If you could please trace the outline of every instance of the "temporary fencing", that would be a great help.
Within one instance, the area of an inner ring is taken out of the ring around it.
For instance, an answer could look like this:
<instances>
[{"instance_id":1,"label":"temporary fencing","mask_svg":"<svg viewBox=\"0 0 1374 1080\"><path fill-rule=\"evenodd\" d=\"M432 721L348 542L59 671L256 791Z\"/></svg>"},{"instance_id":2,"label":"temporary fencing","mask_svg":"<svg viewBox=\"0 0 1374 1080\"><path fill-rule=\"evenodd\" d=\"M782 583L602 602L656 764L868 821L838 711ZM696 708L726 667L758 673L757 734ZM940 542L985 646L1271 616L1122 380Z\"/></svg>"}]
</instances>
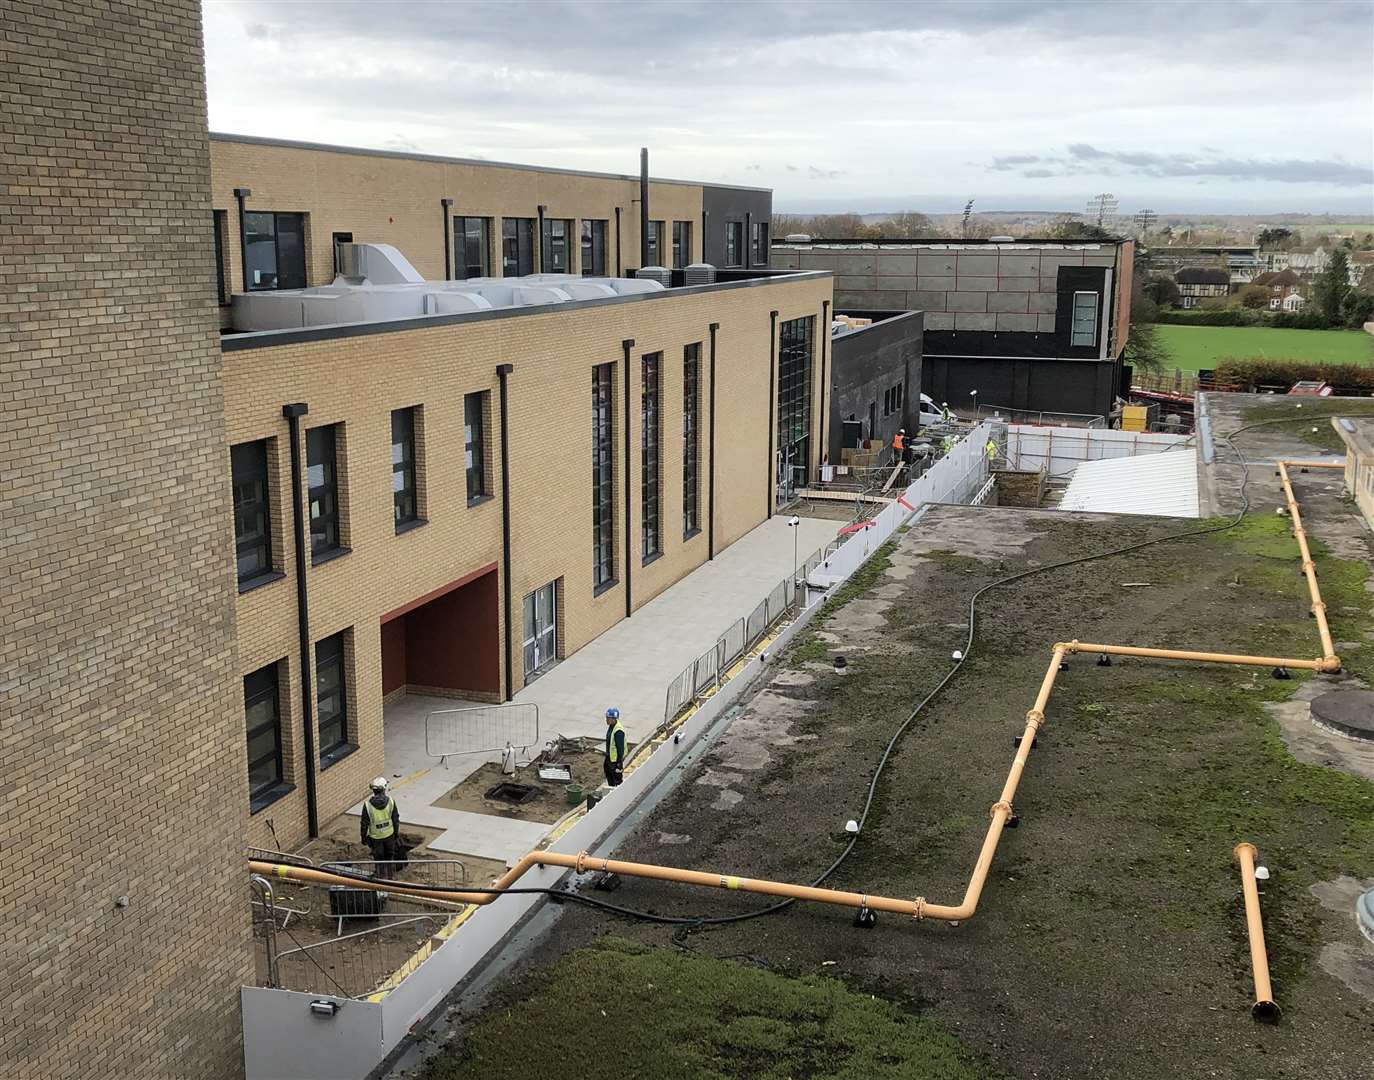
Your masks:
<instances>
[{"instance_id":1,"label":"temporary fencing","mask_svg":"<svg viewBox=\"0 0 1374 1080\"><path fill-rule=\"evenodd\" d=\"M425 724L425 746L427 755L440 758L443 764L449 756L479 753L497 753L509 746L526 750L540 744L539 707L534 703L512 703L508 704L433 710L427 714Z\"/></svg>"}]
</instances>

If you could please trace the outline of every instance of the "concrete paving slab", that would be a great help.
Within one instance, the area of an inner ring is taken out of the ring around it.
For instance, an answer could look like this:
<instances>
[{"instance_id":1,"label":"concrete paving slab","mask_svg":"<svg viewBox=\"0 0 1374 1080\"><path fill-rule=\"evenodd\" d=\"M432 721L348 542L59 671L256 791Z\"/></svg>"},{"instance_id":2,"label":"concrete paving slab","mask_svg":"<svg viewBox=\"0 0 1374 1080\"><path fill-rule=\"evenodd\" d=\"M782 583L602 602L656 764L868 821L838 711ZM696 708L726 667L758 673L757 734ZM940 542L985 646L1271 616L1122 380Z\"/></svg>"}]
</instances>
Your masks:
<instances>
[{"instance_id":1,"label":"concrete paving slab","mask_svg":"<svg viewBox=\"0 0 1374 1080\"><path fill-rule=\"evenodd\" d=\"M444 834L429 843L429 850L471 855L510 862L517 860L537 845L551 828L550 824L454 810L443 810L446 820Z\"/></svg>"},{"instance_id":2,"label":"concrete paving slab","mask_svg":"<svg viewBox=\"0 0 1374 1080\"><path fill-rule=\"evenodd\" d=\"M793 536L786 517L779 515L759 526L701 567L523 689L513 700L539 704L543 737L604 734L604 710L612 704L619 708L628 738L636 743L653 731L663 719L667 686L686 666L712 646L734 621L745 617L793 567ZM802 561L836 535L837 521L802 517L798 526L796 553Z\"/></svg>"}]
</instances>

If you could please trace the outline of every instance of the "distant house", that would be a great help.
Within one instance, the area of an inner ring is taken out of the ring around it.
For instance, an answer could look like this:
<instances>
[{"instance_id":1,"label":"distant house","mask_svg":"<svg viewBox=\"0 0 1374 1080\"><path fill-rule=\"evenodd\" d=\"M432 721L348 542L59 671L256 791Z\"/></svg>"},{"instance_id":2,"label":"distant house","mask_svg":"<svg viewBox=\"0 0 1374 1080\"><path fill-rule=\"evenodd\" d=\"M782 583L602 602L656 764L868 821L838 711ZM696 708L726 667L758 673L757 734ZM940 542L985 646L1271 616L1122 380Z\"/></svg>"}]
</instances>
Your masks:
<instances>
[{"instance_id":1,"label":"distant house","mask_svg":"<svg viewBox=\"0 0 1374 1080\"><path fill-rule=\"evenodd\" d=\"M1270 289L1269 310L1279 310L1296 311L1304 301L1301 295L1302 278L1290 268L1285 270L1266 272L1255 277L1253 284ZM1287 305L1287 300L1291 297L1297 297L1299 303L1294 306Z\"/></svg>"},{"instance_id":2,"label":"distant house","mask_svg":"<svg viewBox=\"0 0 1374 1080\"><path fill-rule=\"evenodd\" d=\"M1230 284L1230 273L1226 270L1209 268L1189 267L1178 270L1174 276L1180 295L1180 305L1185 308L1195 307L1204 299L1227 296L1229 292Z\"/></svg>"},{"instance_id":3,"label":"distant house","mask_svg":"<svg viewBox=\"0 0 1374 1080\"><path fill-rule=\"evenodd\" d=\"M1308 301L1298 292L1293 292L1283 298L1281 305L1283 310L1287 312L1294 313L1300 311Z\"/></svg>"}]
</instances>

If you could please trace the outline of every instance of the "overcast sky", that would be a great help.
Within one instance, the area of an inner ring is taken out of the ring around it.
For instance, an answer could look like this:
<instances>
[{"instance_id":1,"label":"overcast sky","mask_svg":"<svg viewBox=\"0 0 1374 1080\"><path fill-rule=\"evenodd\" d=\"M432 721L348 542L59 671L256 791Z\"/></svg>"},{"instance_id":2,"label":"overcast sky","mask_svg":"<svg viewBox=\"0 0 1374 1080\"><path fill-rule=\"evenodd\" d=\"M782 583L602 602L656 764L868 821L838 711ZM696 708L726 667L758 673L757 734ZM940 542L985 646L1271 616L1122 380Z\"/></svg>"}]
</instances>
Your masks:
<instances>
[{"instance_id":1,"label":"overcast sky","mask_svg":"<svg viewBox=\"0 0 1374 1080\"><path fill-rule=\"evenodd\" d=\"M413 2L393 0L204 0L210 122L216 131L620 172L637 171L639 146L649 145L654 175L772 186L777 211L955 210L972 196L980 209L1080 208L1095 192L1115 192L1121 209L1374 212L1374 1L1256 3L1207 0L870 3L748 2Z\"/></svg>"}]
</instances>

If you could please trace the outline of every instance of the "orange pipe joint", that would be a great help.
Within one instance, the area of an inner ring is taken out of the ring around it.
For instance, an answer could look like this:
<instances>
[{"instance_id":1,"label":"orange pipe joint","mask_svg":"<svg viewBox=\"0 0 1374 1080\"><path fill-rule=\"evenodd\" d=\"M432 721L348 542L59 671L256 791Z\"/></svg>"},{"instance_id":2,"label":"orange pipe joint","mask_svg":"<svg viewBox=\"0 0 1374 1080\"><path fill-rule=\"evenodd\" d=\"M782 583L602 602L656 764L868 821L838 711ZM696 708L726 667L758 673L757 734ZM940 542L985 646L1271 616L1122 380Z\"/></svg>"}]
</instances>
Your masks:
<instances>
[{"instance_id":1,"label":"orange pipe joint","mask_svg":"<svg viewBox=\"0 0 1374 1080\"><path fill-rule=\"evenodd\" d=\"M1274 1000L1263 931L1255 869L1256 847L1248 842L1240 842L1233 851L1239 863L1255 989L1255 1000L1251 1011L1255 1021L1277 1023L1282 1012Z\"/></svg>"}]
</instances>

